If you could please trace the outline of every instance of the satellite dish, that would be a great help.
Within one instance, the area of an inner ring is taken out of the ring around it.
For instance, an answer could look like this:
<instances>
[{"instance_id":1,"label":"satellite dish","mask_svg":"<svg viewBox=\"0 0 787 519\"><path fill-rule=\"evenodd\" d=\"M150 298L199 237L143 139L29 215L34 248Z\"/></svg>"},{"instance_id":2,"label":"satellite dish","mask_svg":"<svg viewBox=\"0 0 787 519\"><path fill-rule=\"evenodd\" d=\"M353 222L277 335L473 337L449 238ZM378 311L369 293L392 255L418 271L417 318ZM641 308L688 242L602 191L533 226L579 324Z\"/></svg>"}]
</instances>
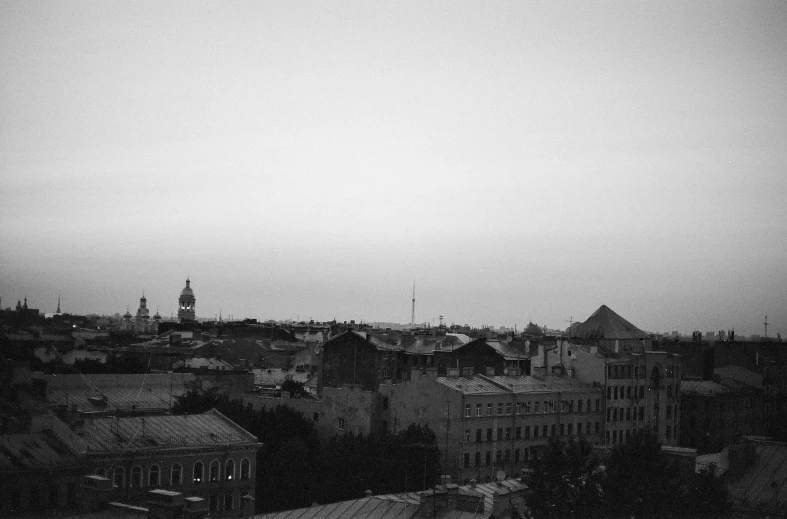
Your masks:
<instances>
[{"instance_id":1,"label":"satellite dish","mask_svg":"<svg viewBox=\"0 0 787 519\"><path fill-rule=\"evenodd\" d=\"M503 481L506 477L505 471L501 470L496 472L496 480L499 481Z\"/></svg>"}]
</instances>

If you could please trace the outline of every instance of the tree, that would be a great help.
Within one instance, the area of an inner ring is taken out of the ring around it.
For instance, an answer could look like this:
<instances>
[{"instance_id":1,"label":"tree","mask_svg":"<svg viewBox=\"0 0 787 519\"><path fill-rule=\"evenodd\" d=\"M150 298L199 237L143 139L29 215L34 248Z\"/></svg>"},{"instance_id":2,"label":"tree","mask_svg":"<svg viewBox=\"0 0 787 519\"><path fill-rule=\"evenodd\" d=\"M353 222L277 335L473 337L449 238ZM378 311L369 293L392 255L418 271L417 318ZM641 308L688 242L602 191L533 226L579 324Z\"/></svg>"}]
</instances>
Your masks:
<instances>
[{"instance_id":1,"label":"tree","mask_svg":"<svg viewBox=\"0 0 787 519\"><path fill-rule=\"evenodd\" d=\"M592 446L583 439L577 440L572 437L566 443L552 436L543 455L533 463L534 473L531 480L532 497L529 502L529 507L535 517L552 518L571 518L575 517L590 518L603 516L602 502L604 495L602 485L605 472L592 452Z\"/></svg>"}]
</instances>

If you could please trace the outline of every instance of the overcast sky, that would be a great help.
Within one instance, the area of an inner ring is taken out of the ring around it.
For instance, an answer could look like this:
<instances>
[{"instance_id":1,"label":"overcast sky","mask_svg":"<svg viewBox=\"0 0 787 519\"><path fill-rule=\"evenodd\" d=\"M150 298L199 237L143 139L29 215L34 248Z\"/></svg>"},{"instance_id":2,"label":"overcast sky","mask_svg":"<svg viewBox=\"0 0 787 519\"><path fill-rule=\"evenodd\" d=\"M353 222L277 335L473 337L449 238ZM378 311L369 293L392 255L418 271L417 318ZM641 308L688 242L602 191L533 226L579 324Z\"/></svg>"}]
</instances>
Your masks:
<instances>
[{"instance_id":1,"label":"overcast sky","mask_svg":"<svg viewBox=\"0 0 787 519\"><path fill-rule=\"evenodd\" d=\"M312 2L35 2L27 0L0 2L0 295L4 308L27 296L30 306L52 313L61 290L64 311L110 313L136 309L144 288L150 307L166 316L176 312L178 294L190 275L200 315L289 319L410 321L412 282L416 282L416 321L523 326L529 321L561 328L587 317L603 303L647 331L735 330L740 334L762 333L766 313L771 335L787 330L787 2L736 2Z\"/></svg>"}]
</instances>

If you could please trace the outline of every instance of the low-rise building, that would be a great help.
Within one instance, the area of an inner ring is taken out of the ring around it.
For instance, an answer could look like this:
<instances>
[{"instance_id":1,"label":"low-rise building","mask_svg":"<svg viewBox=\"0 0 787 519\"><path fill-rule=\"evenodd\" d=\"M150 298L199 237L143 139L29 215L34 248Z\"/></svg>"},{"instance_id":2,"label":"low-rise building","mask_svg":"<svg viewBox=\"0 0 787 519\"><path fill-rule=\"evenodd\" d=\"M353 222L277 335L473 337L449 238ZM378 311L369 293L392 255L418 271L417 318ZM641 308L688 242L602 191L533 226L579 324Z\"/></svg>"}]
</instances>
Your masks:
<instances>
[{"instance_id":1,"label":"low-rise building","mask_svg":"<svg viewBox=\"0 0 787 519\"><path fill-rule=\"evenodd\" d=\"M237 515L243 496L255 497L256 453L261 445L255 437L217 411L212 410L199 415L170 415L139 417L106 417L87 420L76 431L86 445L84 457L94 474L110 479L113 483L113 500L133 504L143 504L149 490L161 488L203 498L208 503L209 513L216 515Z\"/></svg>"}]
</instances>

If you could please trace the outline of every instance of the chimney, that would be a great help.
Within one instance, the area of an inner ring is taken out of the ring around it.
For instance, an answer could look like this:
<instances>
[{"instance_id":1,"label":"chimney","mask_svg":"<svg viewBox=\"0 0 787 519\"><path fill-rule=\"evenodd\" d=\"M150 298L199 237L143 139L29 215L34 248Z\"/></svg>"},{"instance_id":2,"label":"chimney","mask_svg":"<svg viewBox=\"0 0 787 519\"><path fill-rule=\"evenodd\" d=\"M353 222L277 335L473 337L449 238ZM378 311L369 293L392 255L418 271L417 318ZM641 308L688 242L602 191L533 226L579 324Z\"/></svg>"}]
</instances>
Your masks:
<instances>
[{"instance_id":1,"label":"chimney","mask_svg":"<svg viewBox=\"0 0 787 519\"><path fill-rule=\"evenodd\" d=\"M245 518L250 518L254 515L255 507L255 498L250 495L251 494L247 494L241 497L242 517Z\"/></svg>"}]
</instances>

